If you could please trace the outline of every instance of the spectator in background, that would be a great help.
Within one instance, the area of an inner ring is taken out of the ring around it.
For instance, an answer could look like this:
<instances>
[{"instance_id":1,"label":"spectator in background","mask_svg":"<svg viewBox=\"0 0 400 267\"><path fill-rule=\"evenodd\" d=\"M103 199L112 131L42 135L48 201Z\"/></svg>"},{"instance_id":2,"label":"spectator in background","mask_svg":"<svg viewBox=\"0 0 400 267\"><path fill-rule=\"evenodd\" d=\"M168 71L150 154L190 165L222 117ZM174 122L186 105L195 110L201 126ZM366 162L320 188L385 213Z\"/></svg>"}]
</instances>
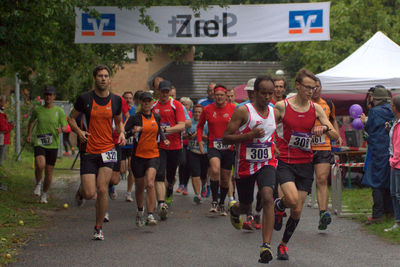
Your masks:
<instances>
[{"instance_id":1,"label":"spectator in background","mask_svg":"<svg viewBox=\"0 0 400 267\"><path fill-rule=\"evenodd\" d=\"M10 145L10 133L14 126L14 123L10 123L7 118L7 116L4 111L5 110L6 102L6 97L4 96L0 96L0 166L2 166L2 163L4 156L6 145ZM0 190L2 190L6 191L7 189L8 188L0 183Z\"/></svg>"},{"instance_id":2,"label":"spectator in background","mask_svg":"<svg viewBox=\"0 0 400 267\"><path fill-rule=\"evenodd\" d=\"M286 98L285 92L286 92L287 85L286 80L284 76L278 76L274 78L274 94L271 101L270 102L275 105L275 103L282 100Z\"/></svg>"},{"instance_id":3,"label":"spectator in background","mask_svg":"<svg viewBox=\"0 0 400 267\"><path fill-rule=\"evenodd\" d=\"M200 104L205 107L206 106L215 102L214 89L216 85L216 83L212 82L208 84L207 94L208 96L199 100L198 100L197 104Z\"/></svg>"},{"instance_id":4,"label":"spectator in background","mask_svg":"<svg viewBox=\"0 0 400 267\"><path fill-rule=\"evenodd\" d=\"M233 87L232 89L228 90L227 96L228 98L228 102L231 103L235 104L237 107L238 103L234 101L236 96L235 93L235 91Z\"/></svg>"},{"instance_id":5,"label":"spectator in background","mask_svg":"<svg viewBox=\"0 0 400 267\"><path fill-rule=\"evenodd\" d=\"M72 131L68 123L67 127L66 132L63 132L63 143L65 151L63 155L66 156L68 156L72 154L73 156L75 153L74 148L70 141L69 136ZM71 149L71 153L69 152L69 148Z\"/></svg>"},{"instance_id":6,"label":"spectator in background","mask_svg":"<svg viewBox=\"0 0 400 267\"><path fill-rule=\"evenodd\" d=\"M394 116L391 109L390 102L390 94L383 85L377 85L372 91L369 101L372 107L369 111L367 121L365 114L362 114L360 119L365 125L365 130L368 134L367 140L368 146L368 152L370 160L366 167L362 182L363 184L372 188L373 206L372 216L368 218L368 224L372 223L381 222L385 219L383 215L393 213L393 210L389 191L390 177L389 152L389 146L390 140L389 135L385 128L385 123L389 121L393 120Z\"/></svg>"},{"instance_id":7,"label":"spectator in background","mask_svg":"<svg viewBox=\"0 0 400 267\"><path fill-rule=\"evenodd\" d=\"M400 95L396 95L392 100L392 110L395 116L394 124L391 129L389 134L390 138L390 158L389 160L391 168L390 191L392 199L392 203L395 217L395 224L391 227L383 230L386 232L388 232L400 229Z\"/></svg>"}]
</instances>

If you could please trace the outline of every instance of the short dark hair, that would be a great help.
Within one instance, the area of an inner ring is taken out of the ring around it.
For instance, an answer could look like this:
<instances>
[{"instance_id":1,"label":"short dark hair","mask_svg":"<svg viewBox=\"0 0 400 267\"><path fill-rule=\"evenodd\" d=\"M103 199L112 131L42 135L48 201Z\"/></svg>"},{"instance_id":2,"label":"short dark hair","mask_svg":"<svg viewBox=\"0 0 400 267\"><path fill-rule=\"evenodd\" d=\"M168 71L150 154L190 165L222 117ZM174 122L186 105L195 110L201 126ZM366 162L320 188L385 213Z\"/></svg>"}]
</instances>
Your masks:
<instances>
[{"instance_id":1,"label":"short dark hair","mask_svg":"<svg viewBox=\"0 0 400 267\"><path fill-rule=\"evenodd\" d=\"M132 94L130 95L134 96L133 92L129 91L125 91L122 95L122 97L124 97L128 94Z\"/></svg>"},{"instance_id":2,"label":"short dark hair","mask_svg":"<svg viewBox=\"0 0 400 267\"><path fill-rule=\"evenodd\" d=\"M303 82L303 79L307 77L315 81L316 83L318 80L314 73L307 69L303 68L297 73L295 81L301 83Z\"/></svg>"},{"instance_id":3,"label":"short dark hair","mask_svg":"<svg viewBox=\"0 0 400 267\"><path fill-rule=\"evenodd\" d=\"M274 86L274 81L270 76L264 75L266 76L258 76L255 81L254 84L254 91L258 91L259 89L259 84L263 81L270 81Z\"/></svg>"},{"instance_id":4,"label":"short dark hair","mask_svg":"<svg viewBox=\"0 0 400 267\"><path fill-rule=\"evenodd\" d=\"M111 77L111 71L108 66L104 65L100 65L96 66L93 70L93 77L96 77L98 72L102 70L107 70L108 73Z\"/></svg>"},{"instance_id":5,"label":"short dark hair","mask_svg":"<svg viewBox=\"0 0 400 267\"><path fill-rule=\"evenodd\" d=\"M193 111L195 108L199 108L204 109L204 105L203 107L201 104L197 104L193 107Z\"/></svg>"},{"instance_id":6,"label":"short dark hair","mask_svg":"<svg viewBox=\"0 0 400 267\"><path fill-rule=\"evenodd\" d=\"M282 81L284 82L284 86L285 90L287 88L287 84L286 79L284 76L276 76L276 78L275 76L273 80L275 84L276 81Z\"/></svg>"}]
</instances>

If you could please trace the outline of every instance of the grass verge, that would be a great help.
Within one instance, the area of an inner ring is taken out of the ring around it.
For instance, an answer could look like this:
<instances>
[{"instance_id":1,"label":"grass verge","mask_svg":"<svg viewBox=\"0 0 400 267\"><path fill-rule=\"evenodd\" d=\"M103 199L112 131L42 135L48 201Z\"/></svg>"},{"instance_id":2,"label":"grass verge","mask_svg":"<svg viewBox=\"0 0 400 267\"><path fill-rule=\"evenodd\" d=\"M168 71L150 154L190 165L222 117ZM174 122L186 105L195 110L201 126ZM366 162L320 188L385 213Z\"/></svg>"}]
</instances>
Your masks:
<instances>
[{"instance_id":1,"label":"grass verge","mask_svg":"<svg viewBox=\"0 0 400 267\"><path fill-rule=\"evenodd\" d=\"M33 195L34 183L34 172L33 157L32 153L21 153L21 162L17 162L13 159L6 160L0 168L0 182L8 187L8 191L0 191L0 265L6 264L14 261L19 249L27 243L35 230L47 219L40 214L40 210L54 210L58 204L57 201L50 201L48 205L39 204L39 198ZM65 157L57 160L53 176L54 177L62 176L71 171L66 170L71 167L74 157Z\"/></svg>"},{"instance_id":2,"label":"grass verge","mask_svg":"<svg viewBox=\"0 0 400 267\"><path fill-rule=\"evenodd\" d=\"M388 232L384 232L384 229L391 227L394 223L394 218L386 218L382 223L378 223L369 225L364 225L367 221L367 217L371 215L373 203L372 194L372 188L355 188L351 189L347 188L344 188L342 194L342 200L343 206L347 209L349 213L367 213L364 215L354 215L349 217L361 223L362 223L364 228L368 230L369 232L378 236L388 241L395 243L400 244L400 231Z\"/></svg>"}]
</instances>

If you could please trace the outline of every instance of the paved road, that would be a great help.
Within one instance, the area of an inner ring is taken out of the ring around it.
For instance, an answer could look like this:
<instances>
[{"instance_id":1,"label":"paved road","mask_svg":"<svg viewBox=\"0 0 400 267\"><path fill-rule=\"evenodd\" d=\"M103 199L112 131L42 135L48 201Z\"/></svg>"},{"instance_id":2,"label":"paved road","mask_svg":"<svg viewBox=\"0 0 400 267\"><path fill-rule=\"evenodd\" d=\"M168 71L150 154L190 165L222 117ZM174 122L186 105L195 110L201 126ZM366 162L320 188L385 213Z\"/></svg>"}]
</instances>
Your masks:
<instances>
[{"instance_id":1,"label":"paved road","mask_svg":"<svg viewBox=\"0 0 400 267\"><path fill-rule=\"evenodd\" d=\"M201 206L192 205L192 195L187 196L175 195L169 219L154 227L146 227L138 229L135 225L135 204L125 202L122 197L126 184L123 180L117 188L120 195L119 199L110 202L111 223L104 225L105 241L91 241L94 220L94 201L88 201L83 208L73 207L67 210L60 209L51 215L51 222L39 232L21 253L15 266L179 266L263 266L257 262L261 240L260 232L247 232L235 230L231 225L228 217L206 217L210 201L206 200ZM387 243L365 232L358 223L349 220L333 217L333 223L325 234L317 233L317 210L306 207L304 211L301 221L289 244L290 260L285 262L273 260L269 266L400 266L400 246ZM274 252L283 232L274 232L272 244ZM66 201L72 202L72 192L66 195Z\"/></svg>"}]
</instances>

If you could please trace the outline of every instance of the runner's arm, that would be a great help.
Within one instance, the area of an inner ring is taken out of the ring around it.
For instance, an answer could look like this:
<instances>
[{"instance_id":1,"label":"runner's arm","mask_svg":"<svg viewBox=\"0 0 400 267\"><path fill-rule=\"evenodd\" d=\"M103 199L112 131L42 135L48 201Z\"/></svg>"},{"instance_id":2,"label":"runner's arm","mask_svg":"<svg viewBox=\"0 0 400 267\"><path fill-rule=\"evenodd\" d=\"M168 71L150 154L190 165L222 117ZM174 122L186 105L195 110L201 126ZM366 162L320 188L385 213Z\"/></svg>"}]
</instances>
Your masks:
<instances>
[{"instance_id":1,"label":"runner's arm","mask_svg":"<svg viewBox=\"0 0 400 267\"><path fill-rule=\"evenodd\" d=\"M120 115L114 115L115 127L115 129L117 133L119 136L118 140L118 144L120 144L125 145L126 139L125 141L125 136L124 125L122 117L122 113L118 114Z\"/></svg>"},{"instance_id":2,"label":"runner's arm","mask_svg":"<svg viewBox=\"0 0 400 267\"><path fill-rule=\"evenodd\" d=\"M313 104L315 105L317 119L321 122L322 126L317 126L313 128L313 133L317 135L321 135L324 131L331 139L333 139L338 142L339 140L339 135L327 117L321 106L317 104Z\"/></svg>"},{"instance_id":3,"label":"runner's arm","mask_svg":"<svg viewBox=\"0 0 400 267\"><path fill-rule=\"evenodd\" d=\"M254 133L255 132L251 131L245 134L236 134L236 133L239 129L239 127L246 123L248 116L247 109L245 106L241 106L235 110L230 121L229 122L223 136L222 143L225 144L233 144L242 142L246 140L254 138Z\"/></svg>"},{"instance_id":4,"label":"runner's arm","mask_svg":"<svg viewBox=\"0 0 400 267\"><path fill-rule=\"evenodd\" d=\"M275 116L276 124L280 123L282 121L285 114L285 108L284 101L280 101L276 103L274 107L274 112Z\"/></svg>"}]
</instances>

